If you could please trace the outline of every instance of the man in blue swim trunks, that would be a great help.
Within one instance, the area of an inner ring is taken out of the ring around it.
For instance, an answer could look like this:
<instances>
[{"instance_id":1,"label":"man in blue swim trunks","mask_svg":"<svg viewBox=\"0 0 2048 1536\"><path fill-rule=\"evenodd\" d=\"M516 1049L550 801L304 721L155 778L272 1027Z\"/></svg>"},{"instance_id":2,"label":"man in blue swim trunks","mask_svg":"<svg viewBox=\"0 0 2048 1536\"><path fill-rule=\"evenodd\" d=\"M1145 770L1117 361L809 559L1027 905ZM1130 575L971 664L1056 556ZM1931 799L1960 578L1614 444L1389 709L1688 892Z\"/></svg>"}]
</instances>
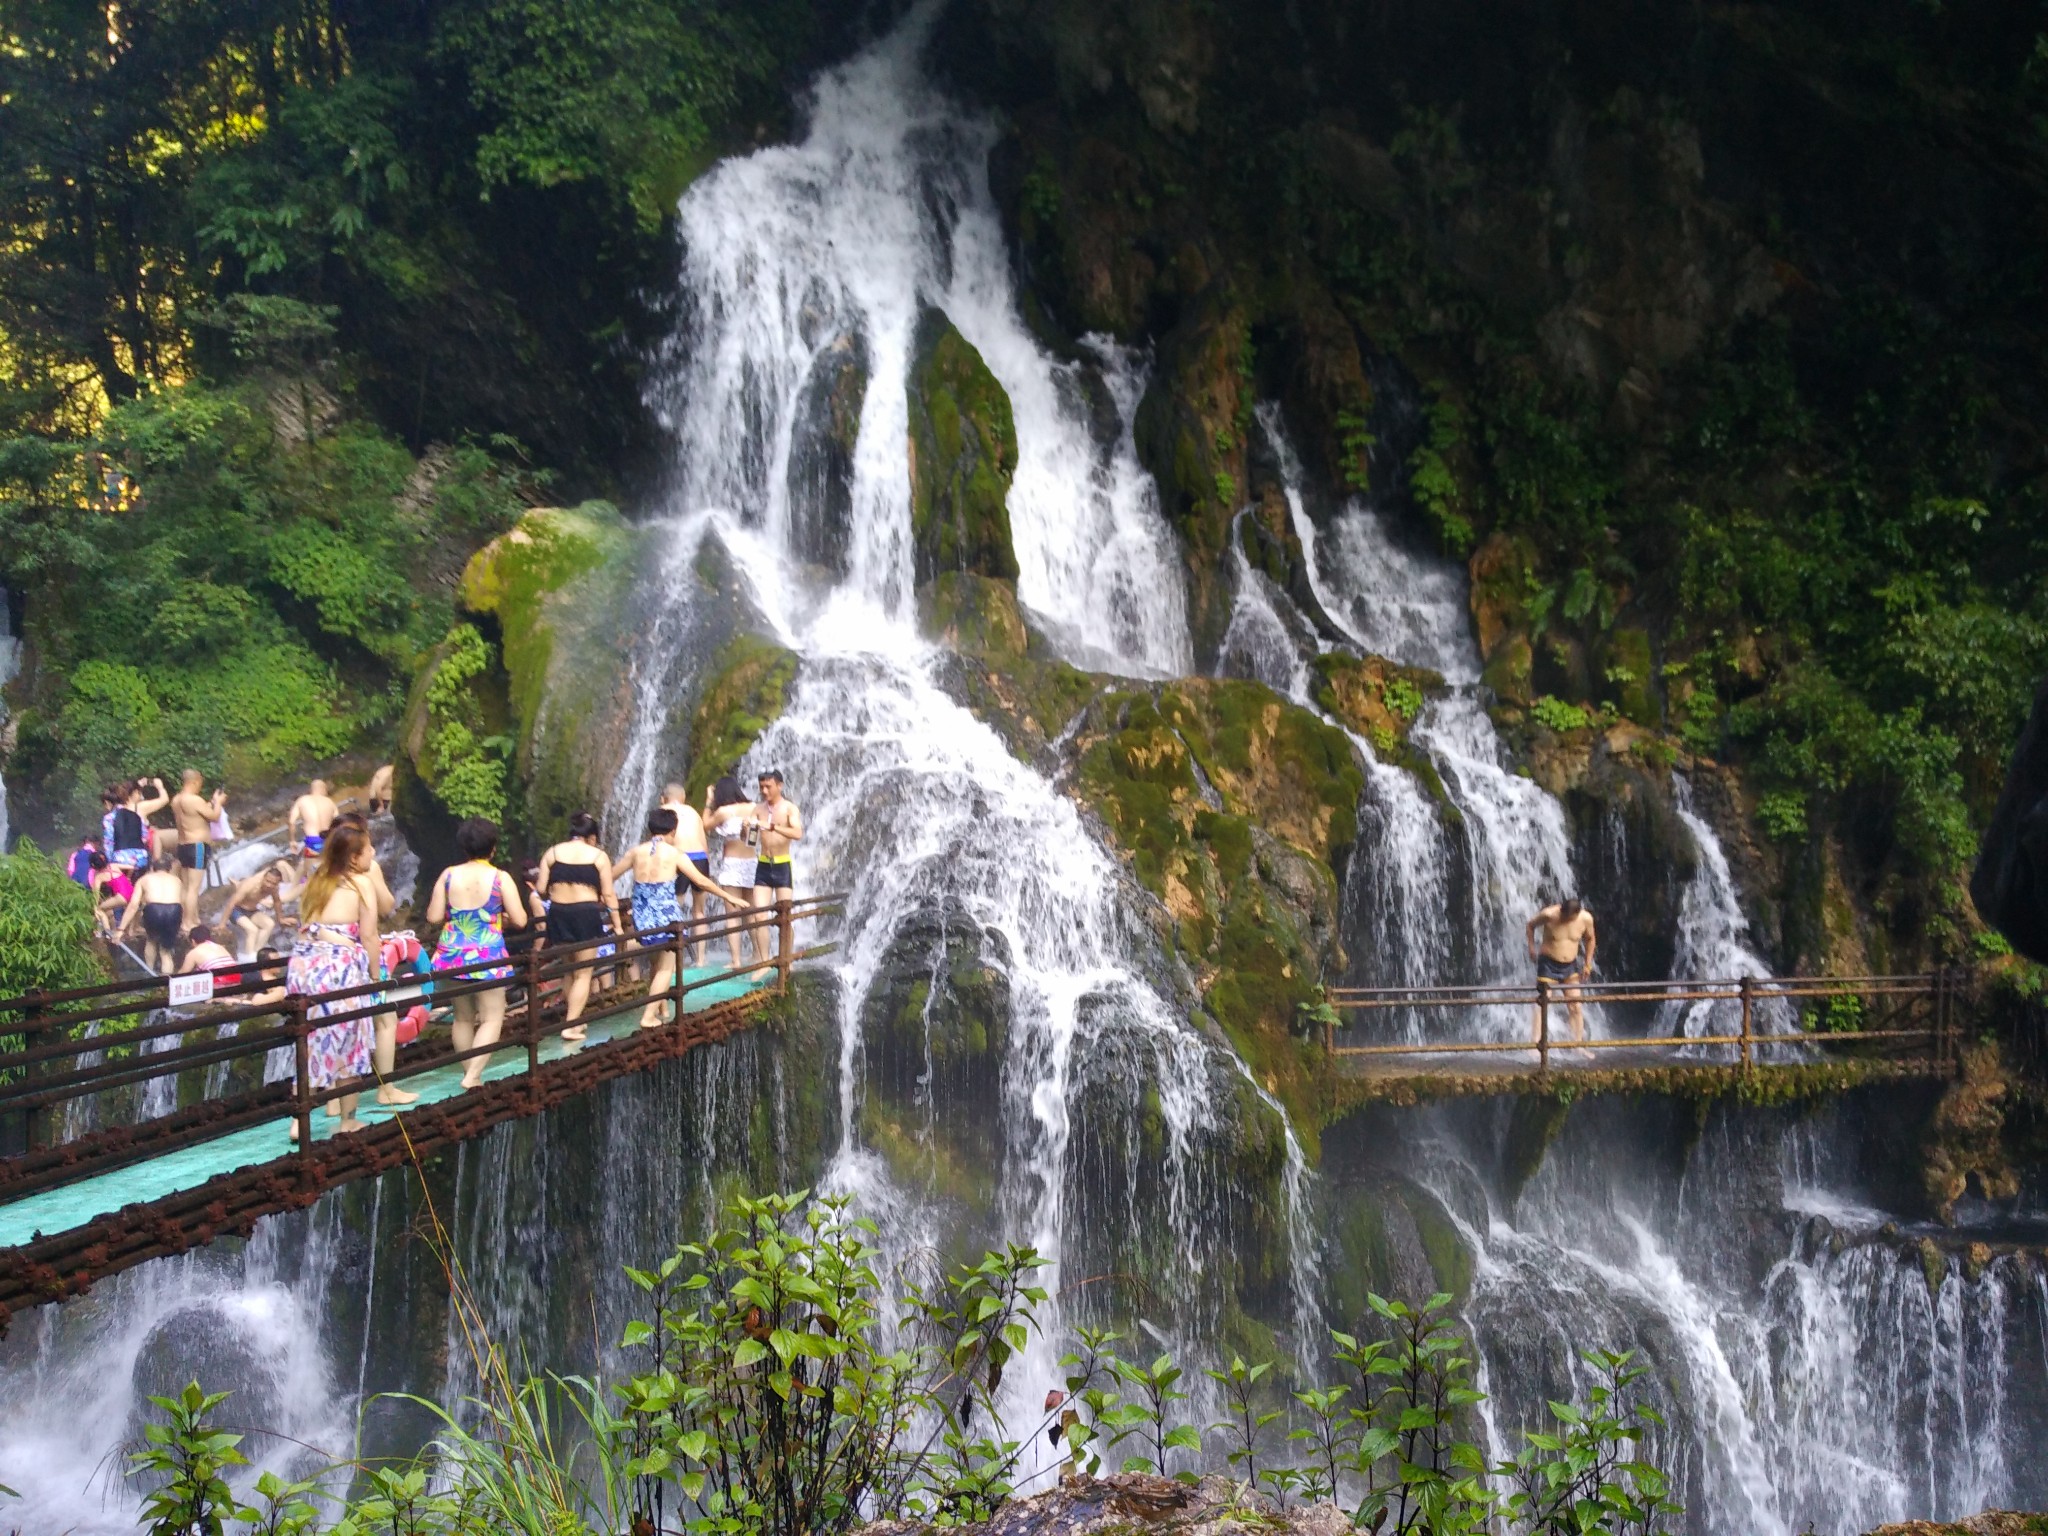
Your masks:
<instances>
[{"instance_id":1,"label":"man in blue swim trunks","mask_svg":"<svg viewBox=\"0 0 2048 1536\"><path fill-rule=\"evenodd\" d=\"M1547 998L1553 987L1563 988L1559 995L1567 1002L1571 1041L1584 1042L1585 1030L1579 984L1590 978L1598 938L1593 916L1576 897L1543 908L1525 926L1525 940L1531 960L1536 963L1539 992ZM1532 1040L1541 1043L1543 1007L1539 1005L1535 1011ZM1543 935L1539 951L1537 935L1540 929Z\"/></svg>"},{"instance_id":2,"label":"man in blue swim trunks","mask_svg":"<svg viewBox=\"0 0 2048 1536\"><path fill-rule=\"evenodd\" d=\"M308 792L295 800L288 817L288 833L299 850L302 862L301 884L318 861L327 835L340 814L336 802L331 798L328 781L316 778L309 786Z\"/></svg>"}]
</instances>

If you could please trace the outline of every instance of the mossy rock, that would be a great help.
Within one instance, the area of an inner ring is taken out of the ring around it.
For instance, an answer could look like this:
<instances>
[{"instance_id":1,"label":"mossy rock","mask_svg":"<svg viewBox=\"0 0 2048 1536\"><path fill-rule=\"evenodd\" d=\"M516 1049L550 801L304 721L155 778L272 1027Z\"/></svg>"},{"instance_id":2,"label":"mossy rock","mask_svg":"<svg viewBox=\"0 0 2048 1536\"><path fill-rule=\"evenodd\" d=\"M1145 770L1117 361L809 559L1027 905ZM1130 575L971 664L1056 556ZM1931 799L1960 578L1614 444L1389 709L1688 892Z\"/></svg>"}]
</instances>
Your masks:
<instances>
[{"instance_id":1,"label":"mossy rock","mask_svg":"<svg viewBox=\"0 0 2048 1536\"><path fill-rule=\"evenodd\" d=\"M701 682L689 729L689 758L684 780L692 804L702 800L705 790L718 778L731 772L763 733L781 715L797 664L796 654L756 635L740 634L729 640L716 656Z\"/></svg>"},{"instance_id":2,"label":"mossy rock","mask_svg":"<svg viewBox=\"0 0 2048 1536\"><path fill-rule=\"evenodd\" d=\"M1625 719L1652 731L1661 725L1661 712L1655 687L1655 664L1649 634L1640 627L1621 627L1612 632L1601 651L1600 671L1605 681L1604 695Z\"/></svg>"},{"instance_id":3,"label":"mossy rock","mask_svg":"<svg viewBox=\"0 0 2048 1536\"><path fill-rule=\"evenodd\" d=\"M796 413L789 459L788 482L792 546L800 559L844 577L852 544L852 485L860 422L872 371L865 338L857 331L839 336L819 350Z\"/></svg>"},{"instance_id":4,"label":"mossy rock","mask_svg":"<svg viewBox=\"0 0 2048 1536\"><path fill-rule=\"evenodd\" d=\"M1137 413L1135 429L1137 453L1158 484L1166 514L1180 535L1190 574L1190 616L1198 662L1211 660L1227 628L1232 602L1227 556L1230 528L1247 490L1246 450L1255 386L1250 374L1252 325L1246 312L1220 291L1206 294L1159 344L1158 365Z\"/></svg>"},{"instance_id":5,"label":"mossy rock","mask_svg":"<svg viewBox=\"0 0 2048 1536\"><path fill-rule=\"evenodd\" d=\"M1441 675L1427 669L1404 667L1378 656L1328 652L1314 659L1315 699L1321 708L1367 739L1382 758L1392 758L1405 743L1425 698L1445 686Z\"/></svg>"},{"instance_id":6,"label":"mossy rock","mask_svg":"<svg viewBox=\"0 0 2048 1536\"><path fill-rule=\"evenodd\" d=\"M921 585L946 572L971 572L1012 580L1018 575L1006 499L1017 465L1017 442L1010 400L979 354L940 311L928 308L919 319L908 401L912 529L916 581Z\"/></svg>"},{"instance_id":7,"label":"mossy rock","mask_svg":"<svg viewBox=\"0 0 2048 1536\"><path fill-rule=\"evenodd\" d=\"M918 590L920 622L926 634L951 649L961 659L955 677L969 710L998 730L1014 753L1028 761L1040 761L1092 697L1114 685L1111 680L1078 670L1058 657L1028 624L1012 583L970 572L946 572Z\"/></svg>"},{"instance_id":8,"label":"mossy rock","mask_svg":"<svg viewBox=\"0 0 2048 1536\"><path fill-rule=\"evenodd\" d=\"M1261 1085L1285 1105L1310 1148L1321 1113L1319 1044L1301 1025L1304 1010L1320 999L1323 978L1343 965L1336 916L1339 879L1357 832L1356 808L1364 776L1344 733L1254 682L1189 679L1151 689L1109 692L1094 699L1078 733L1074 785L1099 814L1136 880L1159 899L1169 920L1172 942L1194 971L1206 1005Z\"/></svg>"}]
</instances>

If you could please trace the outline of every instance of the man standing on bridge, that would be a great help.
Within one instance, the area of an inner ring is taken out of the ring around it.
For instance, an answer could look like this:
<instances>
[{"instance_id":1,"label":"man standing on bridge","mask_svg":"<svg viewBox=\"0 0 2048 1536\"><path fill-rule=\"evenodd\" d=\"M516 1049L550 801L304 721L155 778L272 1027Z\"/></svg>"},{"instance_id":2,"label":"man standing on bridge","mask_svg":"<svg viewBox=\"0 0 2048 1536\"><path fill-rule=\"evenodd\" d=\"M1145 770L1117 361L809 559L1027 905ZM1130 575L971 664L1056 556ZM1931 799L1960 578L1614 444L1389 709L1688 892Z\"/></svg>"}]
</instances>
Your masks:
<instances>
[{"instance_id":1,"label":"man standing on bridge","mask_svg":"<svg viewBox=\"0 0 2048 1536\"><path fill-rule=\"evenodd\" d=\"M754 825L758 834L759 854L753 892L753 905L763 910L771 903L786 908L793 899L792 845L805 835L800 809L783 795L783 777L781 771L771 768L758 776L759 798L755 807ZM764 959L768 950L765 931L756 934L756 951Z\"/></svg>"},{"instance_id":2,"label":"man standing on bridge","mask_svg":"<svg viewBox=\"0 0 2048 1536\"><path fill-rule=\"evenodd\" d=\"M1590 978L1598 939L1593 916L1576 897L1543 908L1525 926L1525 940L1530 958L1536 964L1539 993L1547 1002L1551 987L1563 986L1562 997L1567 1002L1571 1041L1581 1043L1586 1039L1579 984ZM1531 1041L1540 1045L1543 1033L1544 1002L1537 1004ZM1543 935L1539 952L1537 936L1539 928Z\"/></svg>"}]
</instances>

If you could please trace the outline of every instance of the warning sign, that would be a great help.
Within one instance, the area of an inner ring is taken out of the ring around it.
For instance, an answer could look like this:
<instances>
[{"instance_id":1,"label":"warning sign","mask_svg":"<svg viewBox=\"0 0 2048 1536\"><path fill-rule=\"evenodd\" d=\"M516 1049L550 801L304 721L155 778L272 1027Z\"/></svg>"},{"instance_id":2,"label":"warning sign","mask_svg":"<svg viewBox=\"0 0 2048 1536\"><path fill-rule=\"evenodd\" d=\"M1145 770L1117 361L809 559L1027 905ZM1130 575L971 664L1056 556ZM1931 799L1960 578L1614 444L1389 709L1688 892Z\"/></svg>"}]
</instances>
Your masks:
<instances>
[{"instance_id":1,"label":"warning sign","mask_svg":"<svg viewBox=\"0 0 2048 1536\"><path fill-rule=\"evenodd\" d=\"M169 1006L176 1008L204 1003L213 999L215 978L209 970L173 976L169 982Z\"/></svg>"}]
</instances>

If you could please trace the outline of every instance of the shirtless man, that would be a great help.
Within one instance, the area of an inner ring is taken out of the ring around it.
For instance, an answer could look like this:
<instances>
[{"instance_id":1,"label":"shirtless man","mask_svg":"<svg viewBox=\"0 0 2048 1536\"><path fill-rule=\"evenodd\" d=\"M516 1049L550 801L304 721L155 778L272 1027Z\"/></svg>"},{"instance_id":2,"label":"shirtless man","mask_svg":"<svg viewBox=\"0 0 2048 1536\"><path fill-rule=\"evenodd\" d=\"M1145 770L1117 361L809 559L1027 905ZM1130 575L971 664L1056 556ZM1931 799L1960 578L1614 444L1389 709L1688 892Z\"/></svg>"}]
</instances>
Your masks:
<instances>
[{"instance_id":1,"label":"shirtless man","mask_svg":"<svg viewBox=\"0 0 2048 1536\"><path fill-rule=\"evenodd\" d=\"M804 835L801 813L795 803L784 798L782 773L772 768L760 774L755 816L760 852L752 895L754 907L764 909L769 905L787 906L793 899L791 846ZM766 954L765 934L757 941L761 953Z\"/></svg>"},{"instance_id":2,"label":"shirtless man","mask_svg":"<svg viewBox=\"0 0 2048 1536\"><path fill-rule=\"evenodd\" d=\"M684 785L672 782L665 786L660 804L662 809L674 811L678 824L670 840L687 862L708 882L710 878L710 857L702 816L689 803ZM701 935L708 886L692 881L679 870L676 885L679 902L688 895L692 925ZM700 936L696 945L696 965L700 970L706 966L707 941Z\"/></svg>"},{"instance_id":3,"label":"shirtless man","mask_svg":"<svg viewBox=\"0 0 2048 1536\"><path fill-rule=\"evenodd\" d=\"M211 852L213 822L222 815L225 801L224 789L217 789L210 798L201 794L203 776L198 769L187 768L183 771L180 792L171 799L170 808L178 834L177 859L181 872L186 928L194 926L198 919L198 902Z\"/></svg>"},{"instance_id":4,"label":"shirtless man","mask_svg":"<svg viewBox=\"0 0 2048 1536\"><path fill-rule=\"evenodd\" d=\"M1575 897L1541 909L1525 926L1525 940L1530 958L1537 966L1539 988L1546 999L1552 986L1564 987L1560 995L1567 1001L1571 1040L1581 1043L1586 1037L1579 984L1590 978L1598 939L1593 916ZM1538 1004L1531 1040L1541 1043L1543 1006ZM1539 952L1537 934L1540 929L1543 935Z\"/></svg>"},{"instance_id":5,"label":"shirtless man","mask_svg":"<svg viewBox=\"0 0 2048 1536\"><path fill-rule=\"evenodd\" d=\"M146 935L142 963L154 974L169 973L183 926L183 889L173 854L164 850L153 857L150 869L135 882L135 888L113 938L124 943L139 921Z\"/></svg>"},{"instance_id":6,"label":"shirtless man","mask_svg":"<svg viewBox=\"0 0 2048 1536\"><path fill-rule=\"evenodd\" d=\"M394 767L390 763L379 766L373 773L366 788L366 797L368 805L368 815L375 817L391 806Z\"/></svg>"},{"instance_id":7,"label":"shirtless man","mask_svg":"<svg viewBox=\"0 0 2048 1536\"><path fill-rule=\"evenodd\" d=\"M263 947L282 924L283 905L292 893L287 887L286 878L290 871L287 861L280 861L239 882L232 888L225 911L224 928L238 935L240 952L245 957L252 957Z\"/></svg>"},{"instance_id":8,"label":"shirtless man","mask_svg":"<svg viewBox=\"0 0 2048 1536\"><path fill-rule=\"evenodd\" d=\"M302 861L302 875L309 875L323 848L326 836L340 813L330 794L328 781L316 778L309 786L308 792L295 800L288 816L288 833L299 848Z\"/></svg>"}]
</instances>

